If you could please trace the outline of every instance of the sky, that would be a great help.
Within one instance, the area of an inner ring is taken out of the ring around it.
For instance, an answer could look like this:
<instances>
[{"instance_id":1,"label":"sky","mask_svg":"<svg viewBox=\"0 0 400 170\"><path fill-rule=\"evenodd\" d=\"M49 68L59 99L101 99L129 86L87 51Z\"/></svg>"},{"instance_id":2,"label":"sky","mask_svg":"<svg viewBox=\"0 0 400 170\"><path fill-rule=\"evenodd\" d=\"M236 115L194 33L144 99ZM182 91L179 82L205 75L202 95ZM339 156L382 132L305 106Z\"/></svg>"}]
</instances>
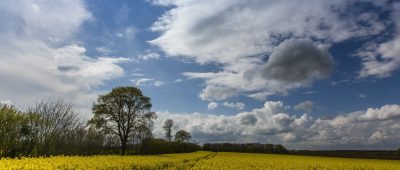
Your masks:
<instances>
[{"instance_id":1,"label":"sky","mask_svg":"<svg viewBox=\"0 0 400 170\"><path fill-rule=\"evenodd\" d=\"M115 86L136 86L152 99L153 109L159 117L155 120L153 134L157 137L163 137L162 124L167 119L174 119L174 132L183 129L191 133L194 141L199 143L214 142L241 142L278 143L294 149L394 149L400 147L400 92L400 2L393 0L318 0L301 1L281 0L137 0L133 1L125 0L2 0L0 4L0 103L11 104L23 110L28 108L41 99L61 97L75 104L82 118L88 120L91 116L91 107L98 95L107 93Z\"/></svg>"}]
</instances>

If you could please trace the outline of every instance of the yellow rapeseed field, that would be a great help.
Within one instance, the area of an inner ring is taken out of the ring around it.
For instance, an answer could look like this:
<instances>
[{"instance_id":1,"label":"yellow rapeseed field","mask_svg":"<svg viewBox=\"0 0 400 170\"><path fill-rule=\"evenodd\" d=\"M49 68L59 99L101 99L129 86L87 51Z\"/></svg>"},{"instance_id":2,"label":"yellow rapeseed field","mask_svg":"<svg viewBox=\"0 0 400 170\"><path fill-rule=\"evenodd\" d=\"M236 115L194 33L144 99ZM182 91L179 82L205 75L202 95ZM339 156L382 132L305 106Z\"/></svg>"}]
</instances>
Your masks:
<instances>
[{"instance_id":1,"label":"yellow rapeseed field","mask_svg":"<svg viewBox=\"0 0 400 170\"><path fill-rule=\"evenodd\" d=\"M324 157L304 156L285 155L273 154L262 154L240 153L233 153L219 152L211 159L203 159L197 162L195 166L191 168L195 170L206 169L241 170L400 170L400 161L396 160L387 160L365 159L341 158Z\"/></svg>"},{"instance_id":2,"label":"yellow rapeseed field","mask_svg":"<svg viewBox=\"0 0 400 170\"><path fill-rule=\"evenodd\" d=\"M269 170L400 170L400 161L390 160L356 159L341 158L321 157L299 156L268 154L232 153L221 152L217 153L209 152L197 152L193 153L173 154L146 156L91 156L87 157L71 156L58 156L46 158L32 158L10 159L4 158L0 160L0 170L29 169L141 169L145 170L156 169L191 169L195 170L212 169L238 170L245 169L254 170L258 169Z\"/></svg>"}]
</instances>

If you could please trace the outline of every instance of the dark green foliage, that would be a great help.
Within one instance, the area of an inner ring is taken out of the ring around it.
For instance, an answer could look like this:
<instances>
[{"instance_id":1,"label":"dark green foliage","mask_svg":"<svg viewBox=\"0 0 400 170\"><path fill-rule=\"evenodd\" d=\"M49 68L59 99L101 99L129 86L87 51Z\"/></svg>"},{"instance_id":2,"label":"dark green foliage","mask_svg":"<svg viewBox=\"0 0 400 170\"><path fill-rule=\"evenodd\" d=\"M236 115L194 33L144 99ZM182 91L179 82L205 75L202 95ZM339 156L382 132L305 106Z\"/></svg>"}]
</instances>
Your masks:
<instances>
[{"instance_id":1,"label":"dark green foliage","mask_svg":"<svg viewBox=\"0 0 400 170\"><path fill-rule=\"evenodd\" d=\"M207 151L222 152L237 152L256 153L287 153L287 149L283 146L282 145L264 144L254 143L242 144L222 143L215 143L211 144L205 144L203 145L203 149Z\"/></svg>"},{"instance_id":2,"label":"dark green foliage","mask_svg":"<svg viewBox=\"0 0 400 170\"><path fill-rule=\"evenodd\" d=\"M175 137L175 141L184 142L188 142L191 138L191 137L190 133L187 132L183 130L179 130L181 131L176 132Z\"/></svg>"},{"instance_id":3,"label":"dark green foliage","mask_svg":"<svg viewBox=\"0 0 400 170\"><path fill-rule=\"evenodd\" d=\"M89 122L89 123L106 134L113 135L119 138L121 154L124 155L126 151L129 138L136 134L140 131L145 131L150 128L152 124L152 120L156 118L155 113L150 111L152 105L149 97L143 95L140 89L133 87L119 87L113 88L111 92L104 95L100 95L97 100L97 103L94 104L92 109L94 114L93 118Z\"/></svg>"},{"instance_id":4,"label":"dark green foliage","mask_svg":"<svg viewBox=\"0 0 400 170\"><path fill-rule=\"evenodd\" d=\"M0 106L0 156L17 156L23 152L24 144L26 140L25 136L29 134L29 131L25 125L24 120L25 122L24 116L21 112L17 111L13 106L2 105L4 106Z\"/></svg>"},{"instance_id":5,"label":"dark green foliage","mask_svg":"<svg viewBox=\"0 0 400 170\"><path fill-rule=\"evenodd\" d=\"M198 145L193 143L179 142L170 142L166 141L163 139L147 139L145 140L144 140L141 146L141 153L144 154L156 154L175 153L179 153L192 152L202 150L201 146Z\"/></svg>"}]
</instances>

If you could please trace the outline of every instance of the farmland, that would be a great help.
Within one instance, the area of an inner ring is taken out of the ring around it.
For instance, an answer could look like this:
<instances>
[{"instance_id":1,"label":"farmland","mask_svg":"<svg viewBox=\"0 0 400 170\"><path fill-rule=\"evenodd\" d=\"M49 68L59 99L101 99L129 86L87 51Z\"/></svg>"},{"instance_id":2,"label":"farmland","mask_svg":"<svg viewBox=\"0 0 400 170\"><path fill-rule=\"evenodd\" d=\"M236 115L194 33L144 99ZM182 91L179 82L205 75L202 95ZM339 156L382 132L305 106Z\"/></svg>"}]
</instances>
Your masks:
<instances>
[{"instance_id":1,"label":"farmland","mask_svg":"<svg viewBox=\"0 0 400 170\"><path fill-rule=\"evenodd\" d=\"M400 162L393 160L360 159L346 158L338 158L320 157L302 156L271 154L235 153L221 152L196 152L192 153L171 154L144 156L90 156L86 157L74 156L59 156L49 157L10 159L4 158L0 160L0 169L192 169L196 170L205 169L260 169L283 170L291 169L296 170L311 169L320 170L370 170L396 170L400 169Z\"/></svg>"}]
</instances>

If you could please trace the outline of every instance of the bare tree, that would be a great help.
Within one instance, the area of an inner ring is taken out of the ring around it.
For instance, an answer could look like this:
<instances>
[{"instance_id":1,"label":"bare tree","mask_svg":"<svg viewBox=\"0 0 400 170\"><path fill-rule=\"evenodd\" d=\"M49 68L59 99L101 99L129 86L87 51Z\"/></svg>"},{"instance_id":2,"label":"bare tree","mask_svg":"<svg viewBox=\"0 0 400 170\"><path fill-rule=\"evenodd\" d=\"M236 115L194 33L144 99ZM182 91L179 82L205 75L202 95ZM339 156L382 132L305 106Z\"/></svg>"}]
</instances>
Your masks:
<instances>
[{"instance_id":1,"label":"bare tree","mask_svg":"<svg viewBox=\"0 0 400 170\"><path fill-rule=\"evenodd\" d=\"M133 87L116 87L118 88L113 88L111 92L107 94L99 96L97 102L93 105L92 109L94 114L93 118L88 122L94 125L98 128L107 133L113 134L119 137L121 146L120 151L122 155L126 153L126 148L129 136L130 137L142 127L140 126L151 124L152 120L156 118L155 113L150 111L152 105L149 97L143 95L140 89Z\"/></svg>"},{"instance_id":2,"label":"bare tree","mask_svg":"<svg viewBox=\"0 0 400 170\"><path fill-rule=\"evenodd\" d=\"M167 119L164 123L163 128L165 131L165 137L170 143L172 139L172 132L173 120L171 119Z\"/></svg>"},{"instance_id":3,"label":"bare tree","mask_svg":"<svg viewBox=\"0 0 400 170\"><path fill-rule=\"evenodd\" d=\"M50 153L57 152L60 147L67 141L66 138L78 128L82 125L78 118L78 113L74 109L74 105L70 103L64 102L64 100L60 98L56 99L44 99L36 104L35 106L28 109L27 118L27 123L31 133L30 143L32 146L37 148L30 148L35 149L44 152Z\"/></svg>"}]
</instances>

